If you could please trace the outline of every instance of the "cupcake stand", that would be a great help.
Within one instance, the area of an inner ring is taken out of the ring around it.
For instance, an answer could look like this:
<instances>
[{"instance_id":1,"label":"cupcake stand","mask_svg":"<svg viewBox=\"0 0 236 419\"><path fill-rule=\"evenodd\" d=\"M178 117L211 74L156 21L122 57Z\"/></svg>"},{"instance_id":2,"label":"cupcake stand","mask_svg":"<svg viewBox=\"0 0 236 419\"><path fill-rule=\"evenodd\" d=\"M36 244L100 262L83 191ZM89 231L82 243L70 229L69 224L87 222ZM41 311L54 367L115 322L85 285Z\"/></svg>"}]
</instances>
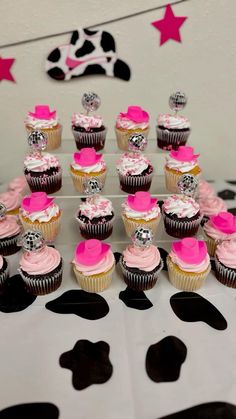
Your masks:
<instances>
[{"instance_id":1,"label":"cupcake stand","mask_svg":"<svg viewBox=\"0 0 236 419\"><path fill-rule=\"evenodd\" d=\"M61 231L55 242L55 246L61 253L64 260L64 271L62 285L56 292L38 298L23 307L17 296L10 306L0 304L1 334L1 355L0 359L1 381L1 409L20 404L47 402L57 407L48 406L41 417L68 419L88 418L131 419L148 419L161 418L196 405L218 401L235 404L236 376L234 365L236 340L234 334L236 324L235 307L236 290L225 287L216 280L212 272L204 285L195 295L189 294L178 295L179 291L170 284L166 270L162 271L155 287L141 296L130 299L129 293L120 293L126 289L118 264L110 287L100 295L106 300L89 301L78 296L75 305L65 299L64 305L72 305L70 314L63 314L63 306L49 310L44 306L70 290L79 290L78 285L72 272L71 262L76 244L82 239L74 216L82 196L75 192L68 169L75 147L74 140L63 140L62 147L54 152L60 160L63 170L63 188L55 195L56 201L63 211ZM108 240L114 252L121 252L129 241L125 233L121 217L121 205L126 195L119 188L119 182L115 166L121 152L117 148L115 140L108 138L103 152L108 168L106 184L102 194L112 200L115 212L115 220L113 234ZM60 366L60 356L73 350L77 342L84 340L94 343L104 341L106 356L100 360L95 356L93 363L85 356L84 365L74 372L80 377L80 389L76 389L71 370ZM165 186L163 172L165 153L157 149L156 140L150 140L145 153L153 163L155 172L150 193L161 201L168 196ZM173 238L166 234L161 220L155 240L159 248L169 251ZM8 258L11 276L17 274L20 252ZM94 383L94 373L98 361L102 378L99 384ZM21 175L22 166L19 161L19 167L14 167L6 182L15 175ZM107 366L107 353L112 366ZM38 417L33 409L31 417ZM6 185L1 185L1 191L5 190ZM200 229L198 237L203 237Z\"/></svg>"}]
</instances>

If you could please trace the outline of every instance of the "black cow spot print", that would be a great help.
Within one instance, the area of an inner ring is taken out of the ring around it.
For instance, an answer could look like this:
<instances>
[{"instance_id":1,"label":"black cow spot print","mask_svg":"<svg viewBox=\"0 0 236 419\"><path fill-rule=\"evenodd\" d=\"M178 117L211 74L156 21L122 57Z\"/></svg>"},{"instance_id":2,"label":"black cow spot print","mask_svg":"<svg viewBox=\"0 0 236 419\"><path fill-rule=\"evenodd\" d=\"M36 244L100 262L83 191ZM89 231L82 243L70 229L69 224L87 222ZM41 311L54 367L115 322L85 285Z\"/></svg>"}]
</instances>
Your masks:
<instances>
[{"instance_id":1,"label":"black cow spot print","mask_svg":"<svg viewBox=\"0 0 236 419\"><path fill-rule=\"evenodd\" d=\"M227 180L226 182L233 185L236 185L236 181L234 180L235 181Z\"/></svg>"},{"instance_id":2,"label":"black cow spot print","mask_svg":"<svg viewBox=\"0 0 236 419\"><path fill-rule=\"evenodd\" d=\"M84 29L84 33L87 35L93 35L97 33L99 31L96 30Z\"/></svg>"},{"instance_id":3,"label":"black cow spot print","mask_svg":"<svg viewBox=\"0 0 236 419\"><path fill-rule=\"evenodd\" d=\"M95 293L89 293L82 290L71 290L64 293L57 298L49 302L45 305L46 309L55 313L62 314L74 314L85 319L90 320L96 320L105 317L109 312L109 307L105 299L101 296Z\"/></svg>"},{"instance_id":4,"label":"black cow spot print","mask_svg":"<svg viewBox=\"0 0 236 419\"><path fill-rule=\"evenodd\" d=\"M75 45L79 38L79 33L78 31L74 31L72 34L71 41L70 39L70 44Z\"/></svg>"},{"instance_id":5,"label":"black cow spot print","mask_svg":"<svg viewBox=\"0 0 236 419\"><path fill-rule=\"evenodd\" d=\"M85 40L83 45L82 47L77 49L75 53L75 56L78 58L82 57L89 54L95 50L95 46L90 41L86 40Z\"/></svg>"},{"instance_id":6,"label":"black cow spot print","mask_svg":"<svg viewBox=\"0 0 236 419\"><path fill-rule=\"evenodd\" d=\"M0 411L0 419L55 419L59 419L59 411L57 407L51 403L47 403L42 402L38 403L31 403L15 405L7 408Z\"/></svg>"},{"instance_id":7,"label":"black cow spot print","mask_svg":"<svg viewBox=\"0 0 236 419\"><path fill-rule=\"evenodd\" d=\"M52 62L56 62L59 61L59 60L61 56L61 54L59 48L54 49L50 54L49 53L48 60Z\"/></svg>"},{"instance_id":8,"label":"black cow spot print","mask_svg":"<svg viewBox=\"0 0 236 419\"><path fill-rule=\"evenodd\" d=\"M62 368L70 369L72 372L72 385L77 390L82 390L93 384L103 384L109 380L114 370L109 358L110 347L106 342L102 341L94 343L87 340L79 340L71 351L66 352L61 355L59 362Z\"/></svg>"},{"instance_id":9,"label":"black cow spot print","mask_svg":"<svg viewBox=\"0 0 236 419\"><path fill-rule=\"evenodd\" d=\"M83 75L100 74L106 74L106 73L105 69L101 66L97 64L90 64L92 65L88 65L84 71Z\"/></svg>"},{"instance_id":10,"label":"black cow spot print","mask_svg":"<svg viewBox=\"0 0 236 419\"><path fill-rule=\"evenodd\" d=\"M192 292L180 292L173 295L170 299L170 304L174 312L179 319L183 321L190 322L196 322L201 321L218 330L225 330L227 327L227 322L223 316L215 306L206 299L196 293Z\"/></svg>"},{"instance_id":11,"label":"black cow spot print","mask_svg":"<svg viewBox=\"0 0 236 419\"><path fill-rule=\"evenodd\" d=\"M123 301L126 306L135 309L142 310L146 310L152 307L153 305L149 299L148 299L143 291L136 291L127 287L125 290L120 292L119 295L119 299Z\"/></svg>"},{"instance_id":12,"label":"black cow spot print","mask_svg":"<svg viewBox=\"0 0 236 419\"><path fill-rule=\"evenodd\" d=\"M120 252L114 252L114 254L116 265L118 263L122 255Z\"/></svg>"},{"instance_id":13,"label":"black cow spot print","mask_svg":"<svg viewBox=\"0 0 236 419\"><path fill-rule=\"evenodd\" d=\"M131 72L129 67L126 63L119 59L117 59L114 65L114 76L122 79L126 81L129 81L131 76Z\"/></svg>"},{"instance_id":14,"label":"black cow spot print","mask_svg":"<svg viewBox=\"0 0 236 419\"><path fill-rule=\"evenodd\" d=\"M185 360L187 355L187 349L185 345L181 340L174 336L168 336L149 347L146 356L146 370L149 378L155 382L170 382L178 380L180 373L181 367Z\"/></svg>"},{"instance_id":15,"label":"black cow spot print","mask_svg":"<svg viewBox=\"0 0 236 419\"><path fill-rule=\"evenodd\" d=\"M23 311L34 302L37 297L29 293L25 290L24 283L20 275L16 275L8 278L4 292L0 296L0 311L4 313L9 313Z\"/></svg>"},{"instance_id":16,"label":"black cow spot print","mask_svg":"<svg viewBox=\"0 0 236 419\"><path fill-rule=\"evenodd\" d=\"M167 260L168 253L165 249L158 247L158 249L160 253L161 258L163 261L163 270L167 271L167 264L166 260Z\"/></svg>"},{"instance_id":17,"label":"black cow spot print","mask_svg":"<svg viewBox=\"0 0 236 419\"><path fill-rule=\"evenodd\" d=\"M53 67L53 68L48 70L48 75L53 78L57 80L64 80L65 78L65 74L62 69L61 69L58 67Z\"/></svg>"},{"instance_id":18,"label":"black cow spot print","mask_svg":"<svg viewBox=\"0 0 236 419\"><path fill-rule=\"evenodd\" d=\"M107 32L103 31L105 32L102 32L101 42L101 46L104 52L113 51L115 52L115 43L113 38L111 34Z\"/></svg>"},{"instance_id":19,"label":"black cow spot print","mask_svg":"<svg viewBox=\"0 0 236 419\"><path fill-rule=\"evenodd\" d=\"M224 200L232 200L234 199L236 194L235 193L234 191L230 190L224 190L220 192L219 191L217 195Z\"/></svg>"},{"instance_id":20,"label":"black cow spot print","mask_svg":"<svg viewBox=\"0 0 236 419\"><path fill-rule=\"evenodd\" d=\"M234 215L236 215L236 208L231 208L227 210L232 213Z\"/></svg>"},{"instance_id":21,"label":"black cow spot print","mask_svg":"<svg viewBox=\"0 0 236 419\"><path fill-rule=\"evenodd\" d=\"M229 403L223 402L210 402L203 404L197 405L187 409L165 416L159 419L217 419L236 419L236 406Z\"/></svg>"}]
</instances>

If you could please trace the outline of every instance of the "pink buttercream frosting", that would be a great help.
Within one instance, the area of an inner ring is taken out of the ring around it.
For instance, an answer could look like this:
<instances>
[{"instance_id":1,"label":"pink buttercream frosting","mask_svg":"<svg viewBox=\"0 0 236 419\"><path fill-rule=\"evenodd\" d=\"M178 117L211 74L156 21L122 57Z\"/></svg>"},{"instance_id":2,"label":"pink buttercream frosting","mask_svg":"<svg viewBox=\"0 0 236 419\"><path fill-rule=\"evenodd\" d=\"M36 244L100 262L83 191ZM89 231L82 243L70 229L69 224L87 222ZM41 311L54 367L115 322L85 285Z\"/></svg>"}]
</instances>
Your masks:
<instances>
[{"instance_id":1,"label":"pink buttercream frosting","mask_svg":"<svg viewBox=\"0 0 236 419\"><path fill-rule=\"evenodd\" d=\"M72 117L72 126L81 127L86 129L84 130L88 130L92 128L100 128L102 125L103 127L103 120L101 116L97 115L86 115L82 113L74 113Z\"/></svg>"},{"instance_id":2,"label":"pink buttercream frosting","mask_svg":"<svg viewBox=\"0 0 236 419\"><path fill-rule=\"evenodd\" d=\"M216 255L219 261L226 266L233 269L236 269L236 240L225 240L227 241L223 241L220 245L219 243L216 250Z\"/></svg>"},{"instance_id":3,"label":"pink buttercream frosting","mask_svg":"<svg viewBox=\"0 0 236 419\"><path fill-rule=\"evenodd\" d=\"M94 275L107 272L108 271L112 268L115 262L114 256L112 251L109 249L104 255L100 261L93 265L85 265L81 263L77 260L76 255L75 256L72 262L75 266L76 269L84 275L87 276Z\"/></svg>"},{"instance_id":4,"label":"pink buttercream frosting","mask_svg":"<svg viewBox=\"0 0 236 419\"><path fill-rule=\"evenodd\" d=\"M17 191L6 191L8 192L1 193L0 196L0 202L4 204L8 212L9 211L19 208L20 206L21 201L22 197Z\"/></svg>"},{"instance_id":5,"label":"pink buttercream frosting","mask_svg":"<svg viewBox=\"0 0 236 419\"><path fill-rule=\"evenodd\" d=\"M129 106L127 112L121 112L118 116L116 120L116 126L117 128L128 129L146 129L149 125L149 114L140 107L138 106Z\"/></svg>"},{"instance_id":6,"label":"pink buttercream frosting","mask_svg":"<svg viewBox=\"0 0 236 419\"><path fill-rule=\"evenodd\" d=\"M3 258L0 254L0 269L2 269L4 260L3 259Z\"/></svg>"},{"instance_id":7,"label":"pink buttercream frosting","mask_svg":"<svg viewBox=\"0 0 236 419\"><path fill-rule=\"evenodd\" d=\"M56 168L60 167L59 161L58 161L57 157L51 154L47 153L46 153L42 155L39 153L34 153L26 156L24 162L24 166L27 170L35 172L43 172L55 167Z\"/></svg>"},{"instance_id":8,"label":"pink buttercream frosting","mask_svg":"<svg viewBox=\"0 0 236 419\"><path fill-rule=\"evenodd\" d=\"M214 196L215 194L215 192L213 186L209 183L203 179L201 179L199 180L198 191L198 198L200 199L204 198L208 198L210 196Z\"/></svg>"},{"instance_id":9,"label":"pink buttercream frosting","mask_svg":"<svg viewBox=\"0 0 236 419\"><path fill-rule=\"evenodd\" d=\"M174 263L182 270L188 272L198 273L203 272L208 268L210 263L210 259L208 254L206 254L205 258L198 263L188 263L182 260L180 256L176 254L172 249L169 255L173 263Z\"/></svg>"},{"instance_id":10,"label":"pink buttercream frosting","mask_svg":"<svg viewBox=\"0 0 236 419\"><path fill-rule=\"evenodd\" d=\"M2 220L0 222L0 239L1 239L14 236L20 233L21 230L19 225L17 222L17 217L12 215L6 215L6 217Z\"/></svg>"},{"instance_id":11,"label":"pink buttercream frosting","mask_svg":"<svg viewBox=\"0 0 236 419\"><path fill-rule=\"evenodd\" d=\"M128 152L123 154L117 163L117 170L123 175L139 175L146 170L150 165L153 169L153 167L149 159L143 155L138 153L130 153Z\"/></svg>"},{"instance_id":12,"label":"pink buttercream frosting","mask_svg":"<svg viewBox=\"0 0 236 419\"><path fill-rule=\"evenodd\" d=\"M123 259L127 267L134 268L138 268L138 269L146 272L150 272L156 268L160 263L161 260L159 251L157 247L153 245L150 246L146 248L141 248L134 245L128 245L128 246L123 252Z\"/></svg>"},{"instance_id":13,"label":"pink buttercream frosting","mask_svg":"<svg viewBox=\"0 0 236 419\"><path fill-rule=\"evenodd\" d=\"M34 275L42 275L47 274L51 272L59 266L61 258L59 251L51 247L46 246L39 251L35 252L24 252L20 260L20 268L29 274Z\"/></svg>"},{"instance_id":14,"label":"pink buttercream frosting","mask_svg":"<svg viewBox=\"0 0 236 419\"><path fill-rule=\"evenodd\" d=\"M15 178L9 183L8 188L9 191L14 191L19 193L23 193L27 186L27 182L24 176L20 176Z\"/></svg>"},{"instance_id":15,"label":"pink buttercream frosting","mask_svg":"<svg viewBox=\"0 0 236 419\"><path fill-rule=\"evenodd\" d=\"M227 207L224 201L220 198L216 196L213 195L206 198L207 197L199 199L200 210L203 215L209 216L217 214L220 212L225 211L227 211Z\"/></svg>"},{"instance_id":16,"label":"pink buttercream frosting","mask_svg":"<svg viewBox=\"0 0 236 419\"><path fill-rule=\"evenodd\" d=\"M229 232L221 231L223 230L216 226L211 217L210 219L206 224L205 222L204 229L205 233L210 237L215 240L227 240L236 239L236 222L235 225L235 231Z\"/></svg>"}]
</instances>

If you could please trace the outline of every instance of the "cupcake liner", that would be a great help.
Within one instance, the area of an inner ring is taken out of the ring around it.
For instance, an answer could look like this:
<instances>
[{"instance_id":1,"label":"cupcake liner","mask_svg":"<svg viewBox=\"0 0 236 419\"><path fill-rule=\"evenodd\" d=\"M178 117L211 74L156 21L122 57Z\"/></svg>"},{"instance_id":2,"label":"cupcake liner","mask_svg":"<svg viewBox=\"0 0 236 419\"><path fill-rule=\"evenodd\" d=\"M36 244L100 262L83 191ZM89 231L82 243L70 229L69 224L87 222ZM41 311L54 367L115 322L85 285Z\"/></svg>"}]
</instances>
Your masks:
<instances>
[{"instance_id":1,"label":"cupcake liner","mask_svg":"<svg viewBox=\"0 0 236 419\"><path fill-rule=\"evenodd\" d=\"M51 194L56 192L61 189L62 183L62 171L60 170L57 174L53 175L47 175L40 177L33 177L31 173L25 174L26 179L30 188L32 192L46 192L47 194Z\"/></svg>"},{"instance_id":2,"label":"cupcake liner","mask_svg":"<svg viewBox=\"0 0 236 419\"><path fill-rule=\"evenodd\" d=\"M54 274L53 272L46 274L42 275L41 278L33 276L34 275L28 275L20 269L18 270L25 284L25 286L28 292L35 295L43 295L48 294L55 291L57 289L58 289L61 284L62 280L63 269L63 265L62 258L60 264L54 271Z\"/></svg>"},{"instance_id":3,"label":"cupcake liner","mask_svg":"<svg viewBox=\"0 0 236 419\"><path fill-rule=\"evenodd\" d=\"M61 146L62 126L63 125L59 124L55 127L46 129L42 128L38 129L43 132L47 135L47 144L46 151L53 150L58 148ZM26 130L28 135L35 129L28 126L26 126Z\"/></svg>"},{"instance_id":4,"label":"cupcake liner","mask_svg":"<svg viewBox=\"0 0 236 419\"><path fill-rule=\"evenodd\" d=\"M227 267L221 263L217 257L215 257L215 266L216 270L215 271L215 275L218 281L222 283L222 284L232 288L236 288L236 269L235 269L228 267Z\"/></svg>"},{"instance_id":5,"label":"cupcake liner","mask_svg":"<svg viewBox=\"0 0 236 419\"><path fill-rule=\"evenodd\" d=\"M102 150L104 148L106 136L107 129L102 130L97 132L83 132L77 131L72 128L72 130L74 137L77 149L79 150L83 148L90 147L94 147L96 151Z\"/></svg>"},{"instance_id":6,"label":"cupcake liner","mask_svg":"<svg viewBox=\"0 0 236 419\"><path fill-rule=\"evenodd\" d=\"M107 221L103 223L93 224L91 224L85 223L78 218L76 218L76 219L79 224L80 232L82 236L86 239L91 239L91 238L100 240L104 240L109 237L112 233L113 229L114 217L109 221Z\"/></svg>"},{"instance_id":7,"label":"cupcake liner","mask_svg":"<svg viewBox=\"0 0 236 419\"><path fill-rule=\"evenodd\" d=\"M7 279L9 275L9 268L8 263L6 259L5 258L3 262L3 266L0 270L0 290L4 289Z\"/></svg>"},{"instance_id":8,"label":"cupcake liner","mask_svg":"<svg viewBox=\"0 0 236 419\"><path fill-rule=\"evenodd\" d=\"M118 172L121 190L128 193L133 194L138 191L147 191L150 189L153 175L153 173L145 175L130 176L122 175L122 174Z\"/></svg>"},{"instance_id":9,"label":"cupcake liner","mask_svg":"<svg viewBox=\"0 0 236 419\"><path fill-rule=\"evenodd\" d=\"M122 218L124 225L126 233L129 237L131 237L135 230L140 227L151 229L154 235L157 231L157 230L161 217L160 215L154 219L148 220L150 221L142 220L138 220L130 219L124 215L122 215Z\"/></svg>"},{"instance_id":10,"label":"cupcake liner","mask_svg":"<svg viewBox=\"0 0 236 419\"><path fill-rule=\"evenodd\" d=\"M106 289L108 288L111 283L112 279L112 275L114 270L115 265L113 265L111 269L109 271L99 274L87 276L83 275L82 273L77 270L75 266L73 266L73 269L77 280L81 288L85 291L93 293L101 292Z\"/></svg>"},{"instance_id":11,"label":"cupcake liner","mask_svg":"<svg viewBox=\"0 0 236 419\"><path fill-rule=\"evenodd\" d=\"M11 237L7 237L3 239L0 239L0 254L3 256L9 256L16 253L20 250L20 248L17 244L20 233L16 235Z\"/></svg>"},{"instance_id":12,"label":"cupcake liner","mask_svg":"<svg viewBox=\"0 0 236 419\"><path fill-rule=\"evenodd\" d=\"M171 149L177 150L179 146L183 146L185 145L190 134L190 129L187 131L170 131L167 129L160 129L157 125L156 129L157 135L157 146L162 149L165 150L173 150Z\"/></svg>"},{"instance_id":13,"label":"cupcake liner","mask_svg":"<svg viewBox=\"0 0 236 419\"><path fill-rule=\"evenodd\" d=\"M135 129L126 130L120 129L115 127L116 138L117 140L117 145L121 150L128 151L129 149L128 144L128 140L131 135L136 133L143 134L147 139L149 131L149 127L145 129L139 129L141 128Z\"/></svg>"},{"instance_id":14,"label":"cupcake liner","mask_svg":"<svg viewBox=\"0 0 236 419\"><path fill-rule=\"evenodd\" d=\"M7 210L7 215L18 215L19 213L19 207L11 210Z\"/></svg>"},{"instance_id":15,"label":"cupcake liner","mask_svg":"<svg viewBox=\"0 0 236 419\"><path fill-rule=\"evenodd\" d=\"M175 172L175 173L165 168L164 167L165 177L166 188L169 192L174 193L180 193L180 191L178 187L178 181L180 178L182 176L186 174L191 174L193 175L199 180L201 173L195 174L190 172L188 173L184 173L178 172L180 173Z\"/></svg>"},{"instance_id":16,"label":"cupcake liner","mask_svg":"<svg viewBox=\"0 0 236 419\"><path fill-rule=\"evenodd\" d=\"M169 217L163 212L163 219L166 232L171 236L178 238L181 238L190 237L196 234L201 223L202 218L201 214L198 219L194 220L185 221L181 221L181 219L176 220Z\"/></svg>"},{"instance_id":17,"label":"cupcake liner","mask_svg":"<svg viewBox=\"0 0 236 419\"><path fill-rule=\"evenodd\" d=\"M177 265L172 262L170 257L168 255L167 260L167 264L169 279L170 283L176 288L183 291L193 291L199 289L204 283L207 277L207 276L210 272L211 268L210 263L208 268L204 272L198 273L186 272L181 270Z\"/></svg>"},{"instance_id":18,"label":"cupcake liner","mask_svg":"<svg viewBox=\"0 0 236 419\"><path fill-rule=\"evenodd\" d=\"M123 262L123 258L121 258L120 263L120 265L124 279L124 280L128 287L137 291L144 291L153 288L157 281L159 273L163 268L163 262L161 259L158 269L154 272L151 273L142 271L141 273L129 271L125 266Z\"/></svg>"},{"instance_id":19,"label":"cupcake liner","mask_svg":"<svg viewBox=\"0 0 236 419\"><path fill-rule=\"evenodd\" d=\"M97 178L101 184L102 188L104 187L106 176L107 171L102 171L104 172L93 174L95 173L86 173L83 175L78 175L71 171L70 172L74 185L75 188L78 192L83 193L84 193L85 185L85 180L91 178Z\"/></svg>"},{"instance_id":20,"label":"cupcake liner","mask_svg":"<svg viewBox=\"0 0 236 419\"><path fill-rule=\"evenodd\" d=\"M216 256L215 255L216 248L218 244L218 240L216 240L212 238L209 236L204 232L206 239L206 243L208 251L208 254L212 257Z\"/></svg>"},{"instance_id":21,"label":"cupcake liner","mask_svg":"<svg viewBox=\"0 0 236 419\"><path fill-rule=\"evenodd\" d=\"M61 212L60 214L56 219L48 221L49 222L33 222L29 220L20 214L19 217L24 230L40 230L43 235L44 239L48 242L53 242L58 234L59 234L61 223Z\"/></svg>"}]
</instances>

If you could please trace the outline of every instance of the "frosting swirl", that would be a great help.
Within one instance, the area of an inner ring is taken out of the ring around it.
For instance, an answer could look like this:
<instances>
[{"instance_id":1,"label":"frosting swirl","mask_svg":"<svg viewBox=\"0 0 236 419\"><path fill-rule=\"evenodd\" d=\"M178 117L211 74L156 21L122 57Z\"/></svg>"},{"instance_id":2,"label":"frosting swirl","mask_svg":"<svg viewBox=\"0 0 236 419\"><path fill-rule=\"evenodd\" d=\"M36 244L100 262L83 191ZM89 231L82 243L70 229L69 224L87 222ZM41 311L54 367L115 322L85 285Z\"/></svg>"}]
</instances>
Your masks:
<instances>
[{"instance_id":1,"label":"frosting swirl","mask_svg":"<svg viewBox=\"0 0 236 419\"><path fill-rule=\"evenodd\" d=\"M134 268L138 268L138 269L146 272L150 272L156 268L160 263L161 260L159 251L157 247L153 245L150 246L146 248L142 248L132 245L128 245L128 246L123 252L123 259L127 267Z\"/></svg>"},{"instance_id":2,"label":"frosting swirl","mask_svg":"<svg viewBox=\"0 0 236 419\"><path fill-rule=\"evenodd\" d=\"M214 189L212 185L206 181L202 179L199 180L199 181L197 193L198 193L198 198L200 199L215 195L215 193Z\"/></svg>"},{"instance_id":3,"label":"frosting swirl","mask_svg":"<svg viewBox=\"0 0 236 419\"><path fill-rule=\"evenodd\" d=\"M196 159L194 159L190 161L184 162L174 159L173 157L167 156L166 159L166 166L167 168L175 170L182 173L186 173L189 172L199 165Z\"/></svg>"},{"instance_id":4,"label":"frosting swirl","mask_svg":"<svg viewBox=\"0 0 236 419\"><path fill-rule=\"evenodd\" d=\"M79 207L79 212L86 217L91 220L95 218L106 216L113 215L114 210L113 209L112 203L110 200L99 195L97 195L90 197L86 198L86 201L81 203Z\"/></svg>"},{"instance_id":5,"label":"frosting swirl","mask_svg":"<svg viewBox=\"0 0 236 419\"><path fill-rule=\"evenodd\" d=\"M48 222L53 218L58 216L60 212L59 206L57 204L53 203L53 204L46 208L46 209L38 211L31 213L27 211L22 208L20 210L21 215L26 218L33 222L37 221L42 222Z\"/></svg>"},{"instance_id":6,"label":"frosting swirl","mask_svg":"<svg viewBox=\"0 0 236 419\"><path fill-rule=\"evenodd\" d=\"M52 128L58 125L59 121L57 116L56 114L53 118L47 119L41 119L34 117L28 113L27 118L26 116L25 124L34 129L35 130L39 129L43 129Z\"/></svg>"},{"instance_id":7,"label":"frosting swirl","mask_svg":"<svg viewBox=\"0 0 236 419\"><path fill-rule=\"evenodd\" d=\"M76 269L84 275L87 276L94 275L107 272L108 271L112 268L115 262L114 256L112 251L108 249L108 251L104 256L99 262L92 266L87 266L80 263L74 258L72 262L75 266Z\"/></svg>"},{"instance_id":8,"label":"frosting swirl","mask_svg":"<svg viewBox=\"0 0 236 419\"><path fill-rule=\"evenodd\" d=\"M236 269L236 240L226 240L221 243L217 245L216 251L216 255L219 261L227 267L234 269Z\"/></svg>"},{"instance_id":9,"label":"frosting swirl","mask_svg":"<svg viewBox=\"0 0 236 419\"><path fill-rule=\"evenodd\" d=\"M153 167L150 161L144 155L137 153L124 153L118 161L117 164L117 171L121 173L123 175L139 175L143 173L149 166Z\"/></svg>"},{"instance_id":10,"label":"frosting swirl","mask_svg":"<svg viewBox=\"0 0 236 419\"><path fill-rule=\"evenodd\" d=\"M82 166L75 162L75 159L71 164L71 166L74 170L86 173L92 173L100 172L106 170L106 164L102 157L101 160L90 166Z\"/></svg>"},{"instance_id":11,"label":"frosting swirl","mask_svg":"<svg viewBox=\"0 0 236 419\"><path fill-rule=\"evenodd\" d=\"M103 120L101 116L97 115L86 115L82 113L74 113L72 117L72 126L85 128L83 129L88 130L92 128L99 128L103 126Z\"/></svg>"},{"instance_id":12,"label":"frosting swirl","mask_svg":"<svg viewBox=\"0 0 236 419\"><path fill-rule=\"evenodd\" d=\"M48 170L52 168L60 168L60 165L58 160L56 156L52 155L53 154L46 153L42 155L38 153L34 153L34 154L27 155L24 161L24 166L27 170L35 172L43 172Z\"/></svg>"},{"instance_id":13,"label":"frosting swirl","mask_svg":"<svg viewBox=\"0 0 236 419\"><path fill-rule=\"evenodd\" d=\"M220 198L212 195L213 196L211 196L207 198L203 198L199 199L199 202L201 213L207 216L215 215L223 211L227 211L227 207L224 201Z\"/></svg>"},{"instance_id":14,"label":"frosting swirl","mask_svg":"<svg viewBox=\"0 0 236 419\"><path fill-rule=\"evenodd\" d=\"M137 122L135 122L130 119L121 115L123 114L121 113L117 116L116 123L116 127L119 128L127 130L131 130L140 129L144 130L144 129L148 128L149 124L149 121Z\"/></svg>"},{"instance_id":15,"label":"frosting swirl","mask_svg":"<svg viewBox=\"0 0 236 419\"><path fill-rule=\"evenodd\" d=\"M172 249L169 255L170 259L171 257L172 262L176 264L180 269L187 272L198 273L204 272L209 267L210 263L210 259L208 253L206 255L204 259L204 260L199 263L195 264L189 264L181 259Z\"/></svg>"},{"instance_id":16,"label":"frosting swirl","mask_svg":"<svg viewBox=\"0 0 236 419\"><path fill-rule=\"evenodd\" d=\"M186 117L176 114L178 115L164 114L160 114L157 120L158 126L163 126L164 128L177 130L184 129L189 129L190 127L190 122Z\"/></svg>"},{"instance_id":17,"label":"frosting swirl","mask_svg":"<svg viewBox=\"0 0 236 419\"><path fill-rule=\"evenodd\" d=\"M147 221L151 220L160 216L160 209L157 203L152 209L151 209L147 211L138 211L130 207L127 202L122 203L122 209L123 213L127 218L131 218L136 220L140 220L141 219Z\"/></svg>"},{"instance_id":18,"label":"frosting swirl","mask_svg":"<svg viewBox=\"0 0 236 419\"><path fill-rule=\"evenodd\" d=\"M193 198L185 196L182 196L172 195L165 200L162 207L165 213L171 215L175 215L180 218L191 218L195 216L200 210L200 206L199 205Z\"/></svg>"},{"instance_id":19,"label":"frosting swirl","mask_svg":"<svg viewBox=\"0 0 236 419\"><path fill-rule=\"evenodd\" d=\"M10 191L14 191L18 193L23 193L23 192L27 186L27 184L26 180L24 176L20 176L13 179L8 185L8 190Z\"/></svg>"},{"instance_id":20,"label":"frosting swirl","mask_svg":"<svg viewBox=\"0 0 236 419\"><path fill-rule=\"evenodd\" d=\"M58 267L61 261L61 257L59 251L51 247L46 246L39 251L35 252L24 252L20 260L20 268L24 271L31 275L41 275L46 274L51 272Z\"/></svg>"},{"instance_id":21,"label":"frosting swirl","mask_svg":"<svg viewBox=\"0 0 236 419\"><path fill-rule=\"evenodd\" d=\"M16 191L6 191L8 192L1 193L0 196L0 202L4 204L8 212L9 211L16 209L20 207L21 200L22 198L20 194Z\"/></svg>"},{"instance_id":22,"label":"frosting swirl","mask_svg":"<svg viewBox=\"0 0 236 419\"><path fill-rule=\"evenodd\" d=\"M17 217L12 215L6 215L6 217L2 220L0 222L0 239L4 239L5 238L14 236L20 233L21 230L19 225L17 222Z\"/></svg>"},{"instance_id":23,"label":"frosting swirl","mask_svg":"<svg viewBox=\"0 0 236 419\"><path fill-rule=\"evenodd\" d=\"M211 220L210 219L209 221L205 223L203 228L206 234L210 237L215 240L231 240L231 239L235 240L236 238L236 232L229 234L231 233L225 233L218 229L212 224Z\"/></svg>"}]
</instances>

